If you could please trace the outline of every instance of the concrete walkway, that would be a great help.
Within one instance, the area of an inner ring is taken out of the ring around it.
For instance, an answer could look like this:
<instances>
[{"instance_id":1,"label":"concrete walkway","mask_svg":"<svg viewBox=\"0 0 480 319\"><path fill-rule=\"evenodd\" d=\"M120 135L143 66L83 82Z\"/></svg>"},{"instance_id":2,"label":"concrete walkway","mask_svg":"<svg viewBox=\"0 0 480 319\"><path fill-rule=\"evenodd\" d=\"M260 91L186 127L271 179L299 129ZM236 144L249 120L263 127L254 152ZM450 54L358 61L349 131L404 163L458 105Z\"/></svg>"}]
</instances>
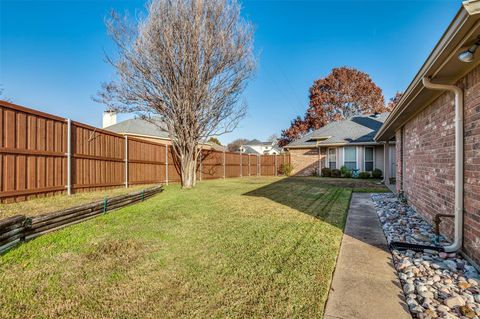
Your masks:
<instances>
[{"instance_id":1,"label":"concrete walkway","mask_svg":"<svg viewBox=\"0 0 480 319\"><path fill-rule=\"evenodd\" d=\"M359 319L411 319L398 278L392 264L392 257L388 249L386 241L369 194L359 193L354 193L351 202L347 219L345 231L326 307L325 314L325 319L348 319L352 318Z\"/></svg>"}]
</instances>

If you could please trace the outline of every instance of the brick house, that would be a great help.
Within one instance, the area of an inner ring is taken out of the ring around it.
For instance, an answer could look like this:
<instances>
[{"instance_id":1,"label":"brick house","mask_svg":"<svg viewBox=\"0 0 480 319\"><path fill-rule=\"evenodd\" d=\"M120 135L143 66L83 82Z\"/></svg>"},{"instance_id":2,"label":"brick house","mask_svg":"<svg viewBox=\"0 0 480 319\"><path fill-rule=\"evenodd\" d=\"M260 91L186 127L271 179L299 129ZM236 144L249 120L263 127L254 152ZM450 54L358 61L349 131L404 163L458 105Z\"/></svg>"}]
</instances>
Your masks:
<instances>
[{"instance_id":1,"label":"brick house","mask_svg":"<svg viewBox=\"0 0 480 319\"><path fill-rule=\"evenodd\" d=\"M453 216L442 219L440 231L453 241L450 251L461 249L476 263L480 264L480 65L480 53L475 54L476 44L480 44L480 0L464 2L457 14L411 83L397 106L391 113L375 137L376 142L396 141L396 190L404 194L409 204L433 224L436 214L448 214Z\"/></svg>"},{"instance_id":2,"label":"brick house","mask_svg":"<svg viewBox=\"0 0 480 319\"><path fill-rule=\"evenodd\" d=\"M343 165L350 169L356 169L370 172L377 168L384 171L385 166L393 168L391 160L386 165L384 159L394 159L394 156L384 156L385 151L394 154L395 149L393 141L389 147L384 149L384 143L375 141L374 136L380 128L387 117L388 113L379 114L360 116L356 116L350 119L331 123L317 130L313 131L297 140L285 146L285 149L289 151L294 169L293 174L301 176L308 176L320 172L322 168L327 167L333 169L340 169Z\"/></svg>"}]
</instances>

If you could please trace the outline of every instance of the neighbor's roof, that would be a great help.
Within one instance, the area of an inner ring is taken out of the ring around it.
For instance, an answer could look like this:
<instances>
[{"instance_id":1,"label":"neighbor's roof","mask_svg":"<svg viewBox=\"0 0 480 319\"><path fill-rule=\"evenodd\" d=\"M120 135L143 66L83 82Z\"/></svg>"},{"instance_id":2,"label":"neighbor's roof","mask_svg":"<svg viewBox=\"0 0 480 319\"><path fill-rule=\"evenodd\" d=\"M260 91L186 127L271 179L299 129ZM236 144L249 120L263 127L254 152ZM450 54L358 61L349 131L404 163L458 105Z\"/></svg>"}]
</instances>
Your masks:
<instances>
[{"instance_id":1,"label":"neighbor's roof","mask_svg":"<svg viewBox=\"0 0 480 319\"><path fill-rule=\"evenodd\" d=\"M445 91L426 89L422 82L423 77L431 78L431 82L445 84L453 84L463 77L480 63L480 59L477 53L474 61L470 63L461 62L457 57L459 53L465 50L477 41L480 33L480 0L463 1L464 2L454 18L408 87L399 102L375 137L376 141L384 141L389 140L395 136L395 132L411 119L415 115L429 105Z\"/></svg>"},{"instance_id":2,"label":"neighbor's roof","mask_svg":"<svg viewBox=\"0 0 480 319\"><path fill-rule=\"evenodd\" d=\"M299 139L285 146L285 148L315 147L319 145L327 146L351 144L365 144L374 143L374 136L383 124L389 113L383 113L376 116L372 115L364 116L355 116L348 120L332 122L321 128L311 132Z\"/></svg>"},{"instance_id":3,"label":"neighbor's roof","mask_svg":"<svg viewBox=\"0 0 480 319\"><path fill-rule=\"evenodd\" d=\"M107 127L104 129L113 132L123 134L130 134L165 139L170 139L165 124L162 122L158 121L154 124L150 122L143 119L137 118L129 119Z\"/></svg>"},{"instance_id":4,"label":"neighbor's roof","mask_svg":"<svg viewBox=\"0 0 480 319\"><path fill-rule=\"evenodd\" d=\"M261 154L256 150L252 148L252 147L247 144L246 145L242 145L244 151L242 152L245 154Z\"/></svg>"}]
</instances>

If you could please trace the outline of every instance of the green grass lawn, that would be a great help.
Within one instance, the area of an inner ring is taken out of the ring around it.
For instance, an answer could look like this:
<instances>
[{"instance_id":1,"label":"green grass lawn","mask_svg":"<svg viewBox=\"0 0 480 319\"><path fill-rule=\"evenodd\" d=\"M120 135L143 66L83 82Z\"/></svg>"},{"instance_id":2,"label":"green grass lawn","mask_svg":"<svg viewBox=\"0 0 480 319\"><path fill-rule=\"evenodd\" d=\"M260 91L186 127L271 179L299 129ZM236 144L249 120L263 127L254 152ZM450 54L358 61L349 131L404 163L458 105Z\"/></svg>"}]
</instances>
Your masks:
<instances>
[{"instance_id":1,"label":"green grass lawn","mask_svg":"<svg viewBox=\"0 0 480 319\"><path fill-rule=\"evenodd\" d=\"M178 185L167 186L164 192L146 201L36 239L8 252L0 258L0 318L177 318L181 317L210 318L304 318L321 317L326 299L340 243L352 189L356 188L365 191L372 185L348 184L338 186L333 180L314 178L252 178L203 181L193 190L181 190Z\"/></svg>"}]
</instances>

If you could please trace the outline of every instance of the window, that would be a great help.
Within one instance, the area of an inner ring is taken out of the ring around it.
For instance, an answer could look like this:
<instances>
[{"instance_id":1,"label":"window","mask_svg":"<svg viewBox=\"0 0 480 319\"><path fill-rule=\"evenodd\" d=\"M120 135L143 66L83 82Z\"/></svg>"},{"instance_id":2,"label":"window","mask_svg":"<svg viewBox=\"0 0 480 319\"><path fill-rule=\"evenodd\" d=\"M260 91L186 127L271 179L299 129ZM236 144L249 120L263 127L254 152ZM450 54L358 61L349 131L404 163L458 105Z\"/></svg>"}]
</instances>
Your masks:
<instances>
[{"instance_id":1,"label":"window","mask_svg":"<svg viewBox=\"0 0 480 319\"><path fill-rule=\"evenodd\" d=\"M336 149L334 148L329 148L328 151L328 163L329 163L328 167L331 169L335 169L336 167Z\"/></svg>"},{"instance_id":2,"label":"window","mask_svg":"<svg viewBox=\"0 0 480 319\"><path fill-rule=\"evenodd\" d=\"M352 170L357 168L356 153L356 147L354 146L352 147L345 147L344 150L344 165L348 168L346 169Z\"/></svg>"},{"instance_id":3,"label":"window","mask_svg":"<svg viewBox=\"0 0 480 319\"><path fill-rule=\"evenodd\" d=\"M374 148L372 147L365 147L365 171L369 172L373 171L373 169L374 163L373 165L374 159L373 161L374 155Z\"/></svg>"}]
</instances>

